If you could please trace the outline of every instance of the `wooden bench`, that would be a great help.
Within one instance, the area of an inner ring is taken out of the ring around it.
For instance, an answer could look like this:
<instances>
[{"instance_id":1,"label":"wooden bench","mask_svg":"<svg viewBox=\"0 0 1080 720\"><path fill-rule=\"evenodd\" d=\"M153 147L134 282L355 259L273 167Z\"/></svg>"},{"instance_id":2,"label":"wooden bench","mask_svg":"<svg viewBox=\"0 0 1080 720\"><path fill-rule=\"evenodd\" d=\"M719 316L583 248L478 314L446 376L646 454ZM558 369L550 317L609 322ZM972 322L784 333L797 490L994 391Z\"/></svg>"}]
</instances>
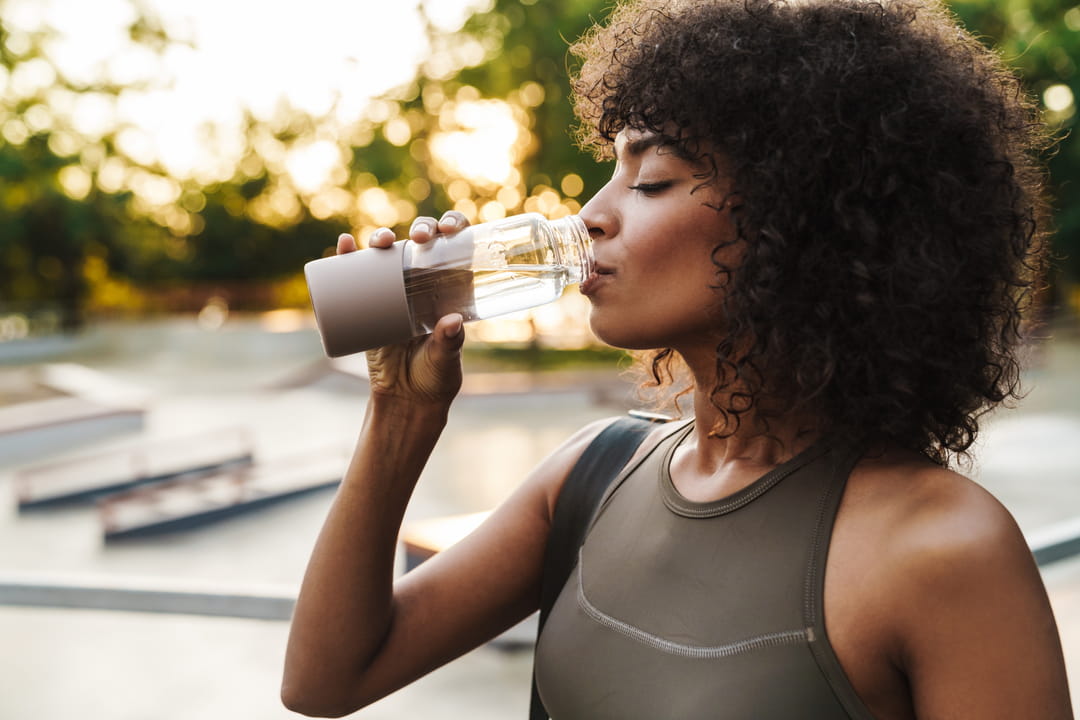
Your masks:
<instances>
[{"instance_id":1,"label":"wooden bench","mask_svg":"<svg viewBox=\"0 0 1080 720\"><path fill-rule=\"evenodd\" d=\"M400 538L405 552L405 570L409 572L431 557L454 544L477 528L489 516L490 511L432 518L409 523L403 527Z\"/></svg>"},{"instance_id":2,"label":"wooden bench","mask_svg":"<svg viewBox=\"0 0 1080 720\"><path fill-rule=\"evenodd\" d=\"M254 458L253 442L246 428L237 426L218 428L196 434L159 439L93 453L85 453L20 468L14 475L14 485L19 511L93 502L113 493L173 480L187 480L235 466L251 465Z\"/></svg>"},{"instance_id":3,"label":"wooden bench","mask_svg":"<svg viewBox=\"0 0 1080 720\"><path fill-rule=\"evenodd\" d=\"M144 407L112 405L80 397L56 397L0 407L0 464L19 462L48 456L54 452L105 438L120 433L137 431L143 427L145 412Z\"/></svg>"},{"instance_id":4,"label":"wooden bench","mask_svg":"<svg viewBox=\"0 0 1080 720\"><path fill-rule=\"evenodd\" d=\"M411 571L425 561L454 544L470 533L490 515L490 511L431 518L409 523L402 527L400 541L404 549L406 572ZM531 647L535 641L538 625L538 612L532 615L492 640L489 644L501 650L516 650Z\"/></svg>"}]
</instances>

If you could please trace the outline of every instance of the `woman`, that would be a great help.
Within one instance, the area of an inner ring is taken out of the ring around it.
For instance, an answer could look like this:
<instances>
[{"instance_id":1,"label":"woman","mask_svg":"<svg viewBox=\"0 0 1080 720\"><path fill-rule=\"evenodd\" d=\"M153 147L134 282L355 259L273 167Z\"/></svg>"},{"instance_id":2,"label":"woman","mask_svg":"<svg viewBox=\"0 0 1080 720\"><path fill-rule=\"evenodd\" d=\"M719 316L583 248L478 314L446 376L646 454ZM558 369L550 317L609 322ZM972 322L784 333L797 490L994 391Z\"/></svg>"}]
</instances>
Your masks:
<instances>
[{"instance_id":1,"label":"woman","mask_svg":"<svg viewBox=\"0 0 1080 720\"><path fill-rule=\"evenodd\" d=\"M693 420L658 428L608 493L538 643L536 674L541 697L554 718L1072 718L1058 633L1032 556L1008 511L975 484L945 466L970 448L982 414L1017 394L1019 323L1042 258L1039 152L1045 145L1034 108L1007 70L937 5L905 0L877 4L858 0L644 0L623 5L573 48L584 62L574 84L584 141L617 160L611 181L579 212L594 239L597 270L583 285L595 335L618 348L656 349L651 366L658 382L684 369L691 381ZM295 611L282 690L286 705L307 714L343 715L376 700L496 635L535 610L552 509L571 466L605 423L587 426L550 455L477 532L394 583L394 548L405 505L460 386L461 317L451 314L425 339L368 353L372 393L356 452L315 549ZM409 235L419 243L464 227L464 217L450 214L416 220ZM382 228L369 244L387 247L393 234ZM355 249L351 236L341 237L339 252Z\"/></svg>"}]
</instances>

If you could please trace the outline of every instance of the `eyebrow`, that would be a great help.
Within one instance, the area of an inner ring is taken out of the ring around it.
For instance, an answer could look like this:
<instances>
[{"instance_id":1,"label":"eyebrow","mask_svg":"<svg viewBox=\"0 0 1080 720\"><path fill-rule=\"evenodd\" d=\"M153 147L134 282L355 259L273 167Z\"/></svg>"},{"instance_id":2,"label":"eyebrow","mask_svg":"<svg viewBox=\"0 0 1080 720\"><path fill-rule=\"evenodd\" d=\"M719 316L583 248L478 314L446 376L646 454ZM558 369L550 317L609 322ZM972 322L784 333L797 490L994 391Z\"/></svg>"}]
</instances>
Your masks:
<instances>
[{"instance_id":1,"label":"eyebrow","mask_svg":"<svg viewBox=\"0 0 1080 720\"><path fill-rule=\"evenodd\" d=\"M652 148L671 148L672 152L679 158L689 162L694 161L685 150L675 140L668 136L656 133L650 133L636 138L627 140L623 148L625 154L634 157L639 157ZM617 146L613 148L616 159L620 156Z\"/></svg>"}]
</instances>

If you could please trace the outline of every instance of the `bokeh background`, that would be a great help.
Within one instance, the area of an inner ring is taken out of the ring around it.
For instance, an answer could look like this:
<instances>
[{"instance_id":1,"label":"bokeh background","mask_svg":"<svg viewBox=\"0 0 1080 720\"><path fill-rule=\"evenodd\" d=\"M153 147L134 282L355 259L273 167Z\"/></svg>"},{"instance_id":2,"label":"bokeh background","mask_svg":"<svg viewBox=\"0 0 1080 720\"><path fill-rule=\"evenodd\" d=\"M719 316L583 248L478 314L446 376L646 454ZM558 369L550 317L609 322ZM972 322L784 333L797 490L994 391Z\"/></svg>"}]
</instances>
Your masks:
<instances>
[{"instance_id":1,"label":"bokeh background","mask_svg":"<svg viewBox=\"0 0 1080 720\"><path fill-rule=\"evenodd\" d=\"M403 233L413 216L458 209L477 222L528 210L556 216L576 211L610 171L574 147L566 46L595 18L603 18L610 0L424 0L416 3L336 2L329 0L265 5L235 0L172 2L165 0L1 0L0 5L0 340L75 329L96 318L207 310L205 322L221 321L224 311L306 309L307 297L300 273L304 262L329 252L339 231L355 231L361 239L381 224ZM951 4L963 21L1021 72L1062 140L1050 161L1058 233L1047 304L1060 312L1080 306L1080 142L1071 134L1080 84L1080 6L1054 0L958 0ZM525 326L501 331L507 340L536 331Z\"/></svg>"}]
</instances>

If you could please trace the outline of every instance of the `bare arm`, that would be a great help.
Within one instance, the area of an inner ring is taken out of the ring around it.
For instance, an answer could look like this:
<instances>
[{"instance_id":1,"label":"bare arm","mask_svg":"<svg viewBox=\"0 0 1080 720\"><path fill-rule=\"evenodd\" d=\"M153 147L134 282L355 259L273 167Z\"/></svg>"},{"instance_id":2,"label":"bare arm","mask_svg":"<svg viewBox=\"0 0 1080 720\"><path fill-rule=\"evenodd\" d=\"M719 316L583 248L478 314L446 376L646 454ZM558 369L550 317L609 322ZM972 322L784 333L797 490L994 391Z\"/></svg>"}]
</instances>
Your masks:
<instances>
[{"instance_id":1,"label":"bare arm","mask_svg":"<svg viewBox=\"0 0 1080 720\"><path fill-rule=\"evenodd\" d=\"M372 393L357 448L312 553L294 613L286 655L281 697L288 708L310 715L341 716L377 700L498 634L532 612L538 605L540 573L554 499L573 462L600 428L595 423L574 436L533 471L520 488L471 535L394 583L393 562L401 521L414 486L445 424L450 403L460 387L460 317L442 318L430 337L368 354ZM352 238L346 238L341 251L352 250ZM377 243L388 245L392 238L380 238Z\"/></svg>"},{"instance_id":2,"label":"bare arm","mask_svg":"<svg viewBox=\"0 0 1080 720\"><path fill-rule=\"evenodd\" d=\"M970 486L957 493L955 504L945 503L940 511L927 513L911 527L910 542L898 548L908 559L898 565L898 579L902 574L904 608L898 608L901 660L911 685L915 717L937 720L1003 720L1023 717L1044 720L1067 720L1073 717L1059 636L1041 578L1024 538L1009 513L981 489Z\"/></svg>"},{"instance_id":3,"label":"bare arm","mask_svg":"<svg viewBox=\"0 0 1080 720\"><path fill-rule=\"evenodd\" d=\"M540 573L554 499L571 465L600 427L595 423L582 430L551 455L474 533L393 583L392 576L393 555L402 514L411 484L400 473L431 447L421 441L440 427L438 419L419 417L390 420L396 426L408 426L417 438L382 446L383 432L374 429L382 415L378 409L369 416L356 456L330 512L311 559L297 605L290 635L282 694L286 706L306 714L336 716L346 714L375 701L488 640L534 611L538 605Z\"/></svg>"}]
</instances>

